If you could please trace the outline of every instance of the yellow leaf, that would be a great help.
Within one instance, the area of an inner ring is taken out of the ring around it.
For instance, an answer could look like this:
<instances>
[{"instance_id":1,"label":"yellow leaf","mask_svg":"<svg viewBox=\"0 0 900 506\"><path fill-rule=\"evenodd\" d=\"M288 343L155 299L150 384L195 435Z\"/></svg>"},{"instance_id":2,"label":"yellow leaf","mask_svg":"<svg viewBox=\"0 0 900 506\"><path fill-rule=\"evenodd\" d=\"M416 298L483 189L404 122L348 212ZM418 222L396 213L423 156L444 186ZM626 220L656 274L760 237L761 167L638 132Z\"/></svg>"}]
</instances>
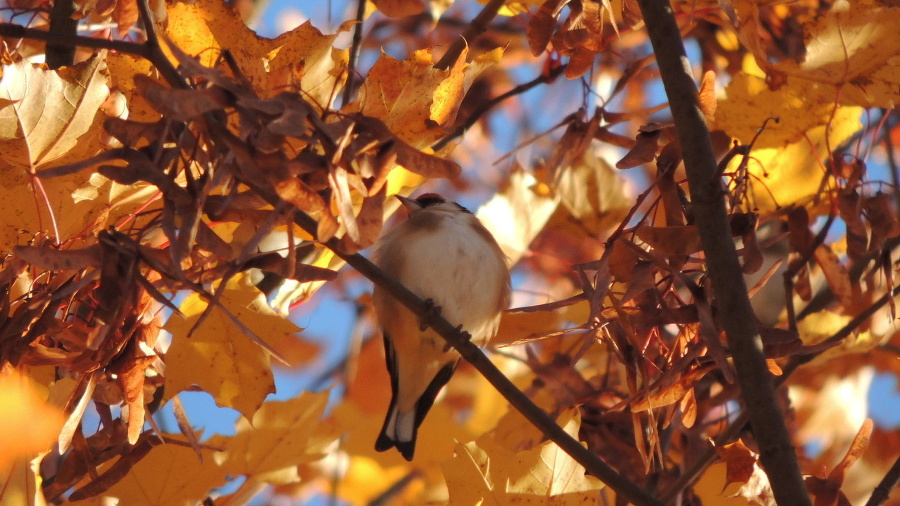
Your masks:
<instances>
[{"instance_id":1,"label":"yellow leaf","mask_svg":"<svg viewBox=\"0 0 900 506\"><path fill-rule=\"evenodd\" d=\"M423 49L412 53L407 60L399 61L383 53L369 72L365 81L360 89L359 98L345 108L345 112L358 112L382 120L397 137L420 149L428 146L445 134L444 128L454 121L462 98L476 76L499 58L499 50L492 51L469 64L465 62L466 50L448 71L434 69L431 49Z\"/></svg>"},{"instance_id":2,"label":"yellow leaf","mask_svg":"<svg viewBox=\"0 0 900 506\"><path fill-rule=\"evenodd\" d=\"M77 65L56 70L49 70L22 60L3 66L0 82L0 148L5 164L29 171L52 162L62 163L84 159L100 148L99 126L105 115L98 111L109 94L105 58L99 53L90 59Z\"/></svg>"},{"instance_id":3,"label":"yellow leaf","mask_svg":"<svg viewBox=\"0 0 900 506\"><path fill-rule=\"evenodd\" d=\"M0 468L0 504L7 505L30 506L46 506L47 502L42 492L42 479L39 472L41 457L30 459L26 457L20 457L14 461L8 469Z\"/></svg>"},{"instance_id":4,"label":"yellow leaf","mask_svg":"<svg viewBox=\"0 0 900 506\"><path fill-rule=\"evenodd\" d=\"M267 304L262 293L251 287L239 287L237 282L232 282L221 295L220 302L232 317L216 307L189 338L188 334L208 305L198 294L191 294L180 307L186 318L174 315L164 327L173 334L172 344L166 355L166 398L170 397L196 384L212 395L218 405L234 408L249 419L262 404L266 396L275 392L269 354L247 336L234 320L238 320L257 335L273 345L279 340L299 330L293 323L275 313Z\"/></svg>"},{"instance_id":5,"label":"yellow leaf","mask_svg":"<svg viewBox=\"0 0 900 506\"><path fill-rule=\"evenodd\" d=\"M802 62L787 61L774 64L773 68L790 76L828 85L829 92L840 91L840 104L868 107L893 108L900 102L900 55L900 7L873 0L837 1L828 12L805 26L806 51Z\"/></svg>"},{"instance_id":6,"label":"yellow leaf","mask_svg":"<svg viewBox=\"0 0 900 506\"><path fill-rule=\"evenodd\" d=\"M226 480L226 472L214 463L212 450L202 450L204 462L200 462L198 455L191 447L174 444L165 444L155 448L135 465L122 480L115 484L102 495L119 499L119 504L188 505L199 504L215 488L224 484Z\"/></svg>"},{"instance_id":7,"label":"yellow leaf","mask_svg":"<svg viewBox=\"0 0 900 506\"><path fill-rule=\"evenodd\" d=\"M825 102L836 98L824 96L819 85L807 83L793 87L793 83L804 83L790 79L783 94L774 94L756 85L742 88L740 84L762 79L745 75L734 87L728 86L729 98L719 104L715 125L747 144L766 119L775 116L782 118L780 123L769 122L764 133L760 135L748 165L750 171L751 203L760 212L770 211L795 203L803 203L818 193L824 173L821 163L821 156L848 139L861 128L859 107L840 106L832 113L835 106ZM728 167L732 172L741 161L741 157L736 157ZM808 91L808 102L799 102L799 97Z\"/></svg>"},{"instance_id":8,"label":"yellow leaf","mask_svg":"<svg viewBox=\"0 0 900 506\"><path fill-rule=\"evenodd\" d=\"M227 447L226 452L215 455L215 459L226 473L257 476L278 471L320 458L326 449L338 436L335 426L322 422L322 414L328 401L329 391L313 394L307 393L287 401L267 402L253 416L251 421L239 420L236 425L236 435L232 437L217 436L210 440L209 445Z\"/></svg>"},{"instance_id":9,"label":"yellow leaf","mask_svg":"<svg viewBox=\"0 0 900 506\"><path fill-rule=\"evenodd\" d=\"M146 100L141 94L136 92L134 79L136 75L150 76L155 72L151 63L147 59L121 53L112 53L107 56L107 62L110 78L110 87L116 89L125 95L128 105L128 119L136 121L150 122L158 120L160 115Z\"/></svg>"},{"instance_id":10,"label":"yellow leaf","mask_svg":"<svg viewBox=\"0 0 900 506\"><path fill-rule=\"evenodd\" d=\"M518 504L602 504L598 491L605 486L599 479L585 475L584 468L552 442L546 442L527 451L514 452L500 446L487 435L476 442L457 446L457 456L442 466L450 493L451 503L472 504L482 501L486 504L506 504L514 501ZM570 435L577 437L580 424L580 416L577 410L567 410L557 421Z\"/></svg>"},{"instance_id":11,"label":"yellow leaf","mask_svg":"<svg viewBox=\"0 0 900 506\"><path fill-rule=\"evenodd\" d=\"M533 240L542 230L558 206L558 199L535 190L539 183L533 175L522 170L516 170L510 176L508 185L477 211L476 215L496 239L506 255L508 264L515 265L527 251Z\"/></svg>"},{"instance_id":12,"label":"yellow leaf","mask_svg":"<svg viewBox=\"0 0 900 506\"><path fill-rule=\"evenodd\" d=\"M200 0L190 4L179 2L169 9L169 22L166 32L171 41L188 54L198 56L203 66L214 67L221 54L221 48L230 50L243 74L264 99L286 90L286 86L297 85L306 99L322 107L329 105L346 78L346 67L350 51L333 49L332 45L337 34L323 35L308 22L274 39L257 36L227 3L220 0Z\"/></svg>"},{"instance_id":13,"label":"yellow leaf","mask_svg":"<svg viewBox=\"0 0 900 506\"><path fill-rule=\"evenodd\" d=\"M31 458L39 452L49 450L56 438L64 422L64 417L60 410L48 404L26 377L15 373L0 376L0 406L3 406L3 415L0 419L0 473L8 471L15 461L21 457Z\"/></svg>"}]
</instances>

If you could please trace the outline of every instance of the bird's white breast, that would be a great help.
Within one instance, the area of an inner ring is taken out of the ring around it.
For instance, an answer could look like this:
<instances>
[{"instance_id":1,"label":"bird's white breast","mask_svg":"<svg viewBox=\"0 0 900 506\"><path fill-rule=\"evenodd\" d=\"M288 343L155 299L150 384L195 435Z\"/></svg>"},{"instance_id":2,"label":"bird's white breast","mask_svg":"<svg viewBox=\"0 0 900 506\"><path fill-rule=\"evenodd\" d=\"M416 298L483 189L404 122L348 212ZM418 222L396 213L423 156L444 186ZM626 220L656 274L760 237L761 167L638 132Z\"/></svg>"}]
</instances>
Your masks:
<instances>
[{"instance_id":1,"label":"bird's white breast","mask_svg":"<svg viewBox=\"0 0 900 506\"><path fill-rule=\"evenodd\" d=\"M506 286L506 270L505 261L496 249L473 228L474 215L466 213L451 214L442 212L442 218L435 227L415 230L408 234L404 248L407 256L398 277L401 282L419 296L433 301L435 305L440 306L442 315L454 325L460 325L473 336L473 341L480 345L495 333L499 312L498 303ZM402 226L410 226L406 221Z\"/></svg>"}]
</instances>

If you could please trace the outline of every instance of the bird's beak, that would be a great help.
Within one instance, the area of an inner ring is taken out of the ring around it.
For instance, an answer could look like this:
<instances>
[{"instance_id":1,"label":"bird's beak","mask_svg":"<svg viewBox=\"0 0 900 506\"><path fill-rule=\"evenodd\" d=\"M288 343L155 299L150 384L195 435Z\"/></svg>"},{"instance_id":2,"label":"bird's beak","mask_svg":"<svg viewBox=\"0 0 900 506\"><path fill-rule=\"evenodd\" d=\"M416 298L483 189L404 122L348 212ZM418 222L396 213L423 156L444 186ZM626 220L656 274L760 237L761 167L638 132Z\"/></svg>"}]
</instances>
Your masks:
<instances>
[{"instance_id":1,"label":"bird's beak","mask_svg":"<svg viewBox=\"0 0 900 506\"><path fill-rule=\"evenodd\" d=\"M399 195L395 195L396 198L401 201L402 205L410 212L420 209L421 207L418 202L414 199L409 198Z\"/></svg>"}]
</instances>

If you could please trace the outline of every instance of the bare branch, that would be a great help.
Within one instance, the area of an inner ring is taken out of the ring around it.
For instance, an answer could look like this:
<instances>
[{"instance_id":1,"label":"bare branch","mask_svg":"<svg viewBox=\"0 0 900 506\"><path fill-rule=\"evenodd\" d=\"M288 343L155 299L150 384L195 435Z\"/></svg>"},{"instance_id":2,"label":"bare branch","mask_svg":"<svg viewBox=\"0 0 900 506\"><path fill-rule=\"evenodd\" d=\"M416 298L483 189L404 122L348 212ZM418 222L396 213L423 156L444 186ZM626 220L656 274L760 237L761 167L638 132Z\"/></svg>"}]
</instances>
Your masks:
<instances>
[{"instance_id":1,"label":"bare branch","mask_svg":"<svg viewBox=\"0 0 900 506\"><path fill-rule=\"evenodd\" d=\"M490 22L497 14L500 8L506 3L505 0L491 0L473 20L466 29L434 66L434 68L441 70L446 70L457 60L464 49L477 37L486 31Z\"/></svg>"},{"instance_id":2,"label":"bare branch","mask_svg":"<svg viewBox=\"0 0 900 506\"><path fill-rule=\"evenodd\" d=\"M540 84L551 82L564 73L567 65L559 65L548 73L543 73L534 79L525 83L520 84L506 92L482 104L471 113L468 118L451 132L446 135L431 146L436 153L454 139L460 137L482 117L497 105L507 99L525 92Z\"/></svg>"}]
</instances>

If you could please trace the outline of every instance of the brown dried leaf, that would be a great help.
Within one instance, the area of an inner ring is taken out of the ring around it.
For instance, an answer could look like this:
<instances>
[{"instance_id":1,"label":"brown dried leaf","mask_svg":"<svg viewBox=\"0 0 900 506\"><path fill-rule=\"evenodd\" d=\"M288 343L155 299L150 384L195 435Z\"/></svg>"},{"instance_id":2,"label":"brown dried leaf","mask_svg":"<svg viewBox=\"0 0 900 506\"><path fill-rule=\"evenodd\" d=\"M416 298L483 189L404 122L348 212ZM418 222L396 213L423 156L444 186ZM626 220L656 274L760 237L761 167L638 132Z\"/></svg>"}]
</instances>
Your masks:
<instances>
[{"instance_id":1,"label":"brown dried leaf","mask_svg":"<svg viewBox=\"0 0 900 506\"><path fill-rule=\"evenodd\" d=\"M856 191L840 195L837 200L841 218L845 221L846 227L847 255L853 261L857 261L865 256L868 250L868 239L867 228L862 218L862 209L864 204L859 194Z\"/></svg>"},{"instance_id":2,"label":"brown dried leaf","mask_svg":"<svg viewBox=\"0 0 900 506\"><path fill-rule=\"evenodd\" d=\"M850 279L848 271L834 252L826 245L821 245L814 251L814 258L822 270L828 283L836 297L846 309L852 307L858 298Z\"/></svg>"},{"instance_id":3,"label":"brown dried leaf","mask_svg":"<svg viewBox=\"0 0 900 506\"><path fill-rule=\"evenodd\" d=\"M50 247L26 246L13 246L13 253L19 258L40 269L49 271L80 270L90 267L98 268L101 264L101 249L99 245L94 245L87 248L70 250L60 250Z\"/></svg>"},{"instance_id":4,"label":"brown dried leaf","mask_svg":"<svg viewBox=\"0 0 900 506\"><path fill-rule=\"evenodd\" d=\"M695 225L687 225L683 226L659 227L641 226L636 229L635 234L643 241L650 245L660 256L673 257L681 257L688 256L701 250L699 231Z\"/></svg>"},{"instance_id":5,"label":"brown dried leaf","mask_svg":"<svg viewBox=\"0 0 900 506\"><path fill-rule=\"evenodd\" d=\"M574 51L574 54L571 55L565 71L565 74L568 79L576 79L582 76L592 69L596 54L595 52L582 46L578 46Z\"/></svg>"},{"instance_id":6,"label":"brown dried leaf","mask_svg":"<svg viewBox=\"0 0 900 506\"><path fill-rule=\"evenodd\" d=\"M149 431L143 434L129 452L121 457L103 473L95 479L74 491L68 499L72 501L78 501L91 498L101 494L120 481L131 471L132 467L147 455L153 447L162 444L157 435Z\"/></svg>"},{"instance_id":7,"label":"brown dried leaf","mask_svg":"<svg viewBox=\"0 0 900 506\"><path fill-rule=\"evenodd\" d=\"M135 76L135 84L138 92L158 111L162 114L178 121L187 121L208 112L223 109L233 103L230 94L223 89L218 87L185 90L166 87L150 77L139 74Z\"/></svg>"},{"instance_id":8,"label":"brown dried leaf","mask_svg":"<svg viewBox=\"0 0 900 506\"><path fill-rule=\"evenodd\" d=\"M742 253L743 261L742 272L747 275L756 273L762 267L764 260L762 251L758 243L756 229L750 229L742 235L743 244Z\"/></svg>"},{"instance_id":9,"label":"brown dried leaf","mask_svg":"<svg viewBox=\"0 0 900 506\"><path fill-rule=\"evenodd\" d=\"M113 18L116 22L118 26L118 32L122 35L127 34L130 29L139 19L139 11L137 5L137 0L116 0L115 7L113 11Z\"/></svg>"},{"instance_id":10,"label":"brown dried leaf","mask_svg":"<svg viewBox=\"0 0 900 506\"><path fill-rule=\"evenodd\" d=\"M659 388L655 385L651 387L651 393L640 398L632 402L630 407L632 412L639 412L671 405L682 400L688 393L693 391L693 386L709 372L715 368L715 364L708 364L708 365L695 368L670 385Z\"/></svg>"},{"instance_id":11,"label":"brown dried leaf","mask_svg":"<svg viewBox=\"0 0 900 506\"><path fill-rule=\"evenodd\" d=\"M429 178L450 178L458 176L461 172L461 167L454 162L420 151L413 146L394 136L385 124L380 120L357 114L350 117L358 124L358 129L372 135L381 142L390 143L396 153L397 162L411 172Z\"/></svg>"},{"instance_id":12,"label":"brown dried leaf","mask_svg":"<svg viewBox=\"0 0 900 506\"><path fill-rule=\"evenodd\" d=\"M336 202L339 216L349 238L354 242L359 244L359 228L354 214L353 203L348 180L348 173L343 167L337 166L329 174L329 184L333 192L333 198Z\"/></svg>"},{"instance_id":13,"label":"brown dried leaf","mask_svg":"<svg viewBox=\"0 0 900 506\"><path fill-rule=\"evenodd\" d=\"M185 436L198 457L200 463L203 463L202 447L196 433L191 425L179 396L174 396L172 399L173 412L180 432Z\"/></svg>"},{"instance_id":14,"label":"brown dried leaf","mask_svg":"<svg viewBox=\"0 0 900 506\"><path fill-rule=\"evenodd\" d=\"M157 142L167 127L165 119L155 122L141 122L122 119L115 117L110 117L105 120L103 125L106 132L117 139L126 147L136 147L142 141L148 143Z\"/></svg>"},{"instance_id":15,"label":"brown dried leaf","mask_svg":"<svg viewBox=\"0 0 900 506\"><path fill-rule=\"evenodd\" d=\"M273 252L255 256L249 259L242 265L242 269L256 268L267 272L271 272L280 276L296 280L301 282L322 281L327 281L334 280L337 276L337 272L325 268L309 265L298 261L292 267L288 258L282 257L279 253Z\"/></svg>"},{"instance_id":16,"label":"brown dried leaf","mask_svg":"<svg viewBox=\"0 0 900 506\"><path fill-rule=\"evenodd\" d=\"M757 460L757 455L747 447L740 438L734 443L716 447L716 452L720 459L724 461L727 467L726 478L726 486L732 483L745 483L749 481L754 471Z\"/></svg>"},{"instance_id":17,"label":"brown dried leaf","mask_svg":"<svg viewBox=\"0 0 900 506\"><path fill-rule=\"evenodd\" d=\"M335 217L332 214L329 208L324 208L319 218L316 236L319 242L326 242L335 236L339 228L339 224Z\"/></svg>"},{"instance_id":18,"label":"brown dried leaf","mask_svg":"<svg viewBox=\"0 0 900 506\"><path fill-rule=\"evenodd\" d=\"M421 0L371 0L380 11L390 17L400 17L413 16L421 13L425 11L425 3Z\"/></svg>"},{"instance_id":19,"label":"brown dried leaf","mask_svg":"<svg viewBox=\"0 0 900 506\"><path fill-rule=\"evenodd\" d=\"M383 225L384 207L384 203L386 195L386 189L383 185L380 191L373 195L365 197L356 220L358 224L359 232L359 237L358 244L360 248L365 249L373 245L377 240L381 233Z\"/></svg>"},{"instance_id":20,"label":"brown dried leaf","mask_svg":"<svg viewBox=\"0 0 900 506\"><path fill-rule=\"evenodd\" d=\"M714 71L710 70L703 74L699 91L699 106L705 117L708 124L712 124L714 120L717 106L717 101L715 88L716 82L716 76Z\"/></svg>"},{"instance_id":21,"label":"brown dried leaf","mask_svg":"<svg viewBox=\"0 0 900 506\"><path fill-rule=\"evenodd\" d=\"M642 130L636 137L636 143L623 158L616 163L616 168L621 169L626 169L652 162L655 159L658 148L658 141L662 133L661 129L646 131Z\"/></svg>"},{"instance_id":22,"label":"brown dried leaf","mask_svg":"<svg viewBox=\"0 0 900 506\"><path fill-rule=\"evenodd\" d=\"M311 213L319 212L326 208L326 204L323 198L302 181L294 176L274 184L278 196L295 207L306 212Z\"/></svg>"},{"instance_id":23,"label":"brown dried leaf","mask_svg":"<svg viewBox=\"0 0 900 506\"><path fill-rule=\"evenodd\" d=\"M556 27L557 19L563 6L569 0L546 0L531 18L526 30L526 34L529 46L533 55L538 56L543 53L550 41Z\"/></svg>"}]
</instances>

